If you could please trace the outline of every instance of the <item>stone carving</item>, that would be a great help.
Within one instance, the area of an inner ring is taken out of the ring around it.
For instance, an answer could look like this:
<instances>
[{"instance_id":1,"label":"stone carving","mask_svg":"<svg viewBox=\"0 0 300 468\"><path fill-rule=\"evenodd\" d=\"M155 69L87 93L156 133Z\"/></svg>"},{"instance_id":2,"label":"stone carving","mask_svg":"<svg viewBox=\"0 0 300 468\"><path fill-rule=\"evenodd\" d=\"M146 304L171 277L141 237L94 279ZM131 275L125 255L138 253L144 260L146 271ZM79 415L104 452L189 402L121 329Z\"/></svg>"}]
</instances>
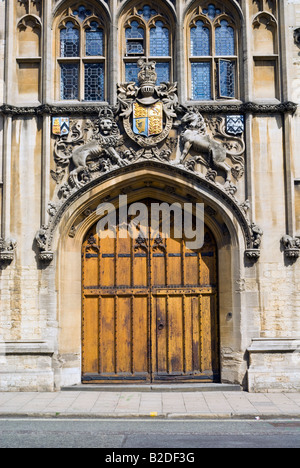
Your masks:
<instances>
[{"instance_id":1,"label":"stone carving","mask_svg":"<svg viewBox=\"0 0 300 468\"><path fill-rule=\"evenodd\" d=\"M233 177L237 182L244 174L244 160L245 144L241 126L234 131L238 135L229 135L226 130L226 114L220 115L209 107L208 113L204 114L201 106L185 108L179 106L176 83L157 83L155 63L140 59L138 63L140 70L137 83L125 83L118 85L117 103L115 107L104 106L84 108L84 115L80 106L62 109L45 106L36 112L59 115L74 115L70 119L70 132L66 135L52 135L56 168L50 172L57 185L54 197L48 204L49 224L41 227L36 236L40 260L50 262L53 257L52 241L55 229L65 209L85 191L114 176L114 172L124 173L129 165L140 167L159 166L163 169L168 167L171 174L188 173L189 178L199 182L209 190L214 193L229 205L239 220L245 236L248 257L256 260L259 256L262 231L248 219L249 201L242 204L238 200L238 186L231 181ZM70 229L69 237L75 237L79 224L75 223ZM166 191L173 193L173 186L166 186ZM124 194L132 188L127 187L122 189ZM238 115L237 109L232 109L231 113ZM14 113L9 107L8 112Z\"/></svg>"},{"instance_id":2,"label":"stone carving","mask_svg":"<svg viewBox=\"0 0 300 468\"><path fill-rule=\"evenodd\" d=\"M250 260L255 261L260 257L260 248L262 240L263 232L261 228L255 223L251 223L248 221L249 226L251 234L251 247L247 249L246 248L245 254ZM243 211L245 208L245 204L243 204ZM248 201L246 201L246 206L248 206Z\"/></svg>"},{"instance_id":3,"label":"stone carving","mask_svg":"<svg viewBox=\"0 0 300 468\"><path fill-rule=\"evenodd\" d=\"M281 242L284 248L285 256L289 258L293 258L296 259L300 257L300 237L293 237L289 235L286 235L282 237Z\"/></svg>"},{"instance_id":4,"label":"stone carving","mask_svg":"<svg viewBox=\"0 0 300 468\"><path fill-rule=\"evenodd\" d=\"M298 28L294 30L294 40L295 42L299 47L300 43L300 28Z\"/></svg>"},{"instance_id":5,"label":"stone carving","mask_svg":"<svg viewBox=\"0 0 300 468\"><path fill-rule=\"evenodd\" d=\"M184 164L187 157L191 149L200 154L203 152L211 156L213 165L217 169L222 169L226 174L226 181L231 182L231 174L232 168L226 161L228 155L231 158L233 162L244 166L244 160L243 155L245 148L243 141L239 138L235 138L234 141L240 143L240 150L232 151L231 147L235 145L230 144L230 137L223 131L219 131L219 135L226 138L228 141L222 143L208 134L207 126L203 117L199 112L192 109L182 118L182 122L187 125L182 135L182 140L184 147L179 164Z\"/></svg>"},{"instance_id":6,"label":"stone carving","mask_svg":"<svg viewBox=\"0 0 300 468\"><path fill-rule=\"evenodd\" d=\"M124 129L129 138L136 142L141 148L150 148L156 146L168 137L173 125L173 119L177 117L176 109L178 108L177 83L162 83L158 86L156 85L157 79L157 75L155 69L155 62L151 62L141 59L137 62L140 69L138 76L139 86L132 82L118 85L118 111L123 121Z\"/></svg>"},{"instance_id":7,"label":"stone carving","mask_svg":"<svg viewBox=\"0 0 300 468\"><path fill-rule=\"evenodd\" d=\"M252 237L253 247L258 249L260 248L263 234L263 232L259 226L254 223L251 224Z\"/></svg>"},{"instance_id":8,"label":"stone carving","mask_svg":"<svg viewBox=\"0 0 300 468\"><path fill-rule=\"evenodd\" d=\"M126 161L122 160L116 149L120 144L120 133L113 114L112 110L107 107L100 111L97 129L89 140L85 143L82 131L75 125L73 127L70 140L64 137L56 142L55 151L56 161L63 166L72 162L75 167L70 173L69 179L71 184L79 188L91 179L89 172L94 169L88 167L88 158L95 160L98 169L101 165L106 171L108 168L108 160L112 163L120 167L126 165ZM60 181L60 172L56 173L55 179Z\"/></svg>"},{"instance_id":9,"label":"stone carving","mask_svg":"<svg viewBox=\"0 0 300 468\"><path fill-rule=\"evenodd\" d=\"M43 225L39 230L36 235L35 239L38 247L40 251L39 254L39 259L43 262L50 262L53 260L53 256L54 256L53 252L48 249L49 236L48 235L48 226Z\"/></svg>"},{"instance_id":10,"label":"stone carving","mask_svg":"<svg viewBox=\"0 0 300 468\"><path fill-rule=\"evenodd\" d=\"M17 241L15 239L11 238L5 240L2 238L0 238L0 264L4 264L11 263L14 259L16 249L17 245Z\"/></svg>"}]
</instances>

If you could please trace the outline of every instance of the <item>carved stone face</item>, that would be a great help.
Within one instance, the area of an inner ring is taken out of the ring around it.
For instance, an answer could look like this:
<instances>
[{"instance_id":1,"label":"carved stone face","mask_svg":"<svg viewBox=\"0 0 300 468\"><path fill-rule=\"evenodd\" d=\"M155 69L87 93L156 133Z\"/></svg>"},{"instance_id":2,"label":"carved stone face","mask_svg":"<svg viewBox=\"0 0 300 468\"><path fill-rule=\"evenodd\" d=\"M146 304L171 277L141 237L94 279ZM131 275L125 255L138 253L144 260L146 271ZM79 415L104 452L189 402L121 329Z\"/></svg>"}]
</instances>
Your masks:
<instances>
[{"instance_id":1,"label":"carved stone face","mask_svg":"<svg viewBox=\"0 0 300 468\"><path fill-rule=\"evenodd\" d=\"M100 130L103 135L107 135L111 133L113 128L113 123L111 119L107 118L104 118L100 120Z\"/></svg>"}]
</instances>

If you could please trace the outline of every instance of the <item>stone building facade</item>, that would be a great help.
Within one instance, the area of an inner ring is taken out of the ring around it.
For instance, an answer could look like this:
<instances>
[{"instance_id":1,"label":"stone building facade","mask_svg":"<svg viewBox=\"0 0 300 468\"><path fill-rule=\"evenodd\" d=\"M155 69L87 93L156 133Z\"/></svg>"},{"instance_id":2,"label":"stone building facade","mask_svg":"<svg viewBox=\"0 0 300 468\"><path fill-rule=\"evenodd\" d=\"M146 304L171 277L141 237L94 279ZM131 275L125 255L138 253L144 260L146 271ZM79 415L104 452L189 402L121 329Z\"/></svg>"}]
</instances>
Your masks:
<instances>
[{"instance_id":1,"label":"stone building facade","mask_svg":"<svg viewBox=\"0 0 300 468\"><path fill-rule=\"evenodd\" d=\"M300 0L105 0L1 0L0 5L0 211L0 391L51 391L83 382L215 381L237 383L250 391L300 391L300 161L299 157L300 125ZM101 217L97 208L103 202L117 207L122 194L132 203L147 199L170 203L204 203L207 236L202 252L177 250L160 237L154 240L155 254L141 237L129 253L116 244L113 253L100 242L92 229ZM165 284L153 280L154 259L167 262ZM145 285L134 278L137 262L144 259ZM191 280L193 268L207 268L209 279ZM181 280L169 280L179 267L182 271ZM121 271L133 279L117 282ZM133 263L117 264L117 256ZM208 263L213 256L217 263Z\"/></svg>"}]
</instances>

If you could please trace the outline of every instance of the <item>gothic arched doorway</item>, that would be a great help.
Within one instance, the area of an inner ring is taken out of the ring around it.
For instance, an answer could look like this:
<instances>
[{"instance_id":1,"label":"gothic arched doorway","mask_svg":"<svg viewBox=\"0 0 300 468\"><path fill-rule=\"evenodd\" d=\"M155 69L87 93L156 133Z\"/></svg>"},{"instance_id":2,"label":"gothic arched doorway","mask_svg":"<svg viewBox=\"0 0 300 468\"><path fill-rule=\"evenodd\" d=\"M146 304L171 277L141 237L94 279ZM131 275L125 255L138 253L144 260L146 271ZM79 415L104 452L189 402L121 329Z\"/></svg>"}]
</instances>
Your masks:
<instances>
[{"instance_id":1,"label":"gothic arched doorway","mask_svg":"<svg viewBox=\"0 0 300 468\"><path fill-rule=\"evenodd\" d=\"M134 239L120 235L124 227L117 225L115 238L100 239L96 232L96 225L89 231L83 244L82 255L83 310L82 321L82 383L151 382L190 382L195 381L208 382L220 380L219 361L217 252L215 240L210 230L205 226L205 245L199 250L187 249L185 240L174 238L174 220L170 237L164 239L159 235L152 239L150 235ZM150 207L150 200L143 201Z\"/></svg>"}]
</instances>

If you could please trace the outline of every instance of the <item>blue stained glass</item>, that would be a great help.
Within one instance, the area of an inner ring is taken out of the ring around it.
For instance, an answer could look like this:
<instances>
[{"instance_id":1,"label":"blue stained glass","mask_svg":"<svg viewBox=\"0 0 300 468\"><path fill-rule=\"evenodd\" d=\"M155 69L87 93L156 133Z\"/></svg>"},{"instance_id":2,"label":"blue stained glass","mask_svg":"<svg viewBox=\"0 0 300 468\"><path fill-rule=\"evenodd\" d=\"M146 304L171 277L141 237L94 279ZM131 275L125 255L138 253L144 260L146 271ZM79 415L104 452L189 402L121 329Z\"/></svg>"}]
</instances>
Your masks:
<instances>
[{"instance_id":1,"label":"blue stained glass","mask_svg":"<svg viewBox=\"0 0 300 468\"><path fill-rule=\"evenodd\" d=\"M208 16L211 20L214 20L217 16L221 14L221 10L216 8L214 4L209 4L208 7L202 10L203 14Z\"/></svg>"},{"instance_id":2,"label":"blue stained glass","mask_svg":"<svg viewBox=\"0 0 300 468\"><path fill-rule=\"evenodd\" d=\"M204 23L201 21L196 21L196 27L191 28L191 56L210 56L210 32L208 28L204 27Z\"/></svg>"},{"instance_id":3,"label":"blue stained glass","mask_svg":"<svg viewBox=\"0 0 300 468\"><path fill-rule=\"evenodd\" d=\"M126 39L144 39L144 30L141 26L140 28L138 21L134 21L131 23L131 27L127 28L125 33L126 35Z\"/></svg>"},{"instance_id":4,"label":"blue stained glass","mask_svg":"<svg viewBox=\"0 0 300 468\"><path fill-rule=\"evenodd\" d=\"M169 56L170 51L169 40L169 32L168 28L164 27L163 21L158 21L155 23L155 27L150 29L150 56Z\"/></svg>"},{"instance_id":5,"label":"blue stained glass","mask_svg":"<svg viewBox=\"0 0 300 468\"><path fill-rule=\"evenodd\" d=\"M211 67L210 63L202 62L197 63L191 63L192 71L192 100L211 100Z\"/></svg>"},{"instance_id":6,"label":"blue stained glass","mask_svg":"<svg viewBox=\"0 0 300 468\"><path fill-rule=\"evenodd\" d=\"M144 37L145 33L143 28L140 27L138 22L134 20L131 24L131 27L126 29L125 33L126 41L126 53L129 54L135 54L140 55L144 54Z\"/></svg>"},{"instance_id":7,"label":"blue stained glass","mask_svg":"<svg viewBox=\"0 0 300 468\"><path fill-rule=\"evenodd\" d=\"M235 38L234 29L227 24L229 23L225 20L221 20L221 26L216 28L215 36L216 44L216 55L223 56L231 56L235 55Z\"/></svg>"},{"instance_id":8,"label":"blue stained glass","mask_svg":"<svg viewBox=\"0 0 300 468\"><path fill-rule=\"evenodd\" d=\"M92 22L91 24L91 28L87 30L86 31L86 56L103 56L104 54L104 34L102 29L98 28L98 24L96 22Z\"/></svg>"},{"instance_id":9,"label":"blue stained glass","mask_svg":"<svg viewBox=\"0 0 300 468\"><path fill-rule=\"evenodd\" d=\"M227 60L219 60L219 91L220 97L224 97L233 98L235 97L235 63Z\"/></svg>"},{"instance_id":10,"label":"blue stained glass","mask_svg":"<svg viewBox=\"0 0 300 468\"><path fill-rule=\"evenodd\" d=\"M61 100L78 100L78 94L79 72L79 64L61 64Z\"/></svg>"},{"instance_id":11,"label":"blue stained glass","mask_svg":"<svg viewBox=\"0 0 300 468\"><path fill-rule=\"evenodd\" d=\"M73 11L73 16L77 16L81 21L84 21L87 17L92 15L92 14L91 10L85 9L87 8L83 5L79 6L78 9L74 10Z\"/></svg>"},{"instance_id":12,"label":"blue stained glass","mask_svg":"<svg viewBox=\"0 0 300 468\"><path fill-rule=\"evenodd\" d=\"M67 22L66 28L62 29L60 33L60 41L61 57L78 57L80 52L79 53L80 37L79 30L75 28L73 22Z\"/></svg>"},{"instance_id":13,"label":"blue stained glass","mask_svg":"<svg viewBox=\"0 0 300 468\"><path fill-rule=\"evenodd\" d=\"M126 82L132 82L137 83L138 81L138 77L139 69L137 63L126 63L125 66L125 78Z\"/></svg>"},{"instance_id":14,"label":"blue stained glass","mask_svg":"<svg viewBox=\"0 0 300 468\"><path fill-rule=\"evenodd\" d=\"M169 63L165 63L161 62L163 63L156 63L157 83L157 85L159 85L164 82L169 82L170 80L170 65Z\"/></svg>"},{"instance_id":15,"label":"blue stained glass","mask_svg":"<svg viewBox=\"0 0 300 468\"><path fill-rule=\"evenodd\" d=\"M157 14L156 10L152 9L149 5L145 5L142 9L138 10L138 15L142 16L146 21L149 21L153 16L157 15Z\"/></svg>"},{"instance_id":16,"label":"blue stained glass","mask_svg":"<svg viewBox=\"0 0 300 468\"><path fill-rule=\"evenodd\" d=\"M104 65L101 63L90 64L85 64L85 101L104 101Z\"/></svg>"}]
</instances>

